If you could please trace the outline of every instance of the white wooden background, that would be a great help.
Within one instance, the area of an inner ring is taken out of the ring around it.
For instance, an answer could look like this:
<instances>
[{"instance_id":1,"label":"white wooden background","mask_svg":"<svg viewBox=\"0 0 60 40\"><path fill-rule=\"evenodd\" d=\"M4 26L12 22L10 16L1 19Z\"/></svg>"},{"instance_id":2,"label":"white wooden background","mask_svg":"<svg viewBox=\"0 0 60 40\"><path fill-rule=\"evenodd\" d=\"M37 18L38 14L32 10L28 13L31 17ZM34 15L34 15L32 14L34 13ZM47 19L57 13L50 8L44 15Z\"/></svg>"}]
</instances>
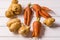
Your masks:
<instances>
[{"instance_id":1,"label":"white wooden background","mask_svg":"<svg viewBox=\"0 0 60 40\"><path fill-rule=\"evenodd\" d=\"M50 13L53 17L54 19L55 17L55 21L56 20L54 25L52 27L54 26L54 28L51 28L44 26L45 30L44 31L45 31L43 36L41 36L43 37L38 40L60 40L60 0L19 0L19 3L22 4L23 8L24 7L29 3L33 3L31 4L35 3L39 4L43 6L46 6L53 10L55 13L56 14ZM32 38L25 38L19 35L14 34L10 32L6 26L6 22L9 20L5 17L5 14L4 16L5 12L8 8L11 2L11 0L0 0L0 40L32 40ZM18 17L20 18L23 23L23 17L22 16ZM33 24L33 22L35 18L33 18L32 22ZM43 18L40 20L43 21ZM43 31L43 29L41 30ZM31 25L32 27L32 24Z\"/></svg>"}]
</instances>

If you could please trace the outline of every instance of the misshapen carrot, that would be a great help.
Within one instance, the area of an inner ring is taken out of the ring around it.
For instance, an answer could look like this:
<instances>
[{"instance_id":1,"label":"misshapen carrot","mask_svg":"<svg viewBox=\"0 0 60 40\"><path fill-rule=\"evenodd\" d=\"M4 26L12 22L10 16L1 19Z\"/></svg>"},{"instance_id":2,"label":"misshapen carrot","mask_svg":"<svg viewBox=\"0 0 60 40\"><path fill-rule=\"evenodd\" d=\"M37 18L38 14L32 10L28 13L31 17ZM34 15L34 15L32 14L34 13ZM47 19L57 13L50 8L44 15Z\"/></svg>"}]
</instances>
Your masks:
<instances>
[{"instance_id":1,"label":"misshapen carrot","mask_svg":"<svg viewBox=\"0 0 60 40\"><path fill-rule=\"evenodd\" d=\"M35 12L36 12L36 16L39 17L39 15L40 15L45 18L50 18L51 17L46 11L41 8L42 7L37 4L34 4L32 7ZM46 9L47 9L47 8L46 7Z\"/></svg>"},{"instance_id":2,"label":"misshapen carrot","mask_svg":"<svg viewBox=\"0 0 60 40\"><path fill-rule=\"evenodd\" d=\"M24 23L29 26L31 21L32 15L32 11L30 7L31 6L27 6L24 11Z\"/></svg>"},{"instance_id":3,"label":"misshapen carrot","mask_svg":"<svg viewBox=\"0 0 60 40\"><path fill-rule=\"evenodd\" d=\"M28 21L27 19L27 25L31 25L30 24L32 17L32 12L31 8L27 9L30 10L26 13L28 13L27 16Z\"/></svg>"},{"instance_id":4,"label":"misshapen carrot","mask_svg":"<svg viewBox=\"0 0 60 40\"><path fill-rule=\"evenodd\" d=\"M38 37L40 32L41 23L38 21L34 21L33 26L33 32L32 36L34 37Z\"/></svg>"},{"instance_id":5,"label":"misshapen carrot","mask_svg":"<svg viewBox=\"0 0 60 40\"><path fill-rule=\"evenodd\" d=\"M41 10L40 6L37 4L33 4L32 7L35 12L36 12L36 17L40 18L39 11L40 10Z\"/></svg>"},{"instance_id":6,"label":"misshapen carrot","mask_svg":"<svg viewBox=\"0 0 60 40\"><path fill-rule=\"evenodd\" d=\"M32 7L34 11L38 11L42 9L41 8L38 4L33 4Z\"/></svg>"},{"instance_id":7,"label":"misshapen carrot","mask_svg":"<svg viewBox=\"0 0 60 40\"><path fill-rule=\"evenodd\" d=\"M46 11L42 10L41 11L41 15L42 13L45 17L46 15L46 18L51 18L51 14L50 16Z\"/></svg>"},{"instance_id":8,"label":"misshapen carrot","mask_svg":"<svg viewBox=\"0 0 60 40\"><path fill-rule=\"evenodd\" d=\"M48 18L48 17L44 15L40 10L39 13L42 17L47 18Z\"/></svg>"}]
</instances>

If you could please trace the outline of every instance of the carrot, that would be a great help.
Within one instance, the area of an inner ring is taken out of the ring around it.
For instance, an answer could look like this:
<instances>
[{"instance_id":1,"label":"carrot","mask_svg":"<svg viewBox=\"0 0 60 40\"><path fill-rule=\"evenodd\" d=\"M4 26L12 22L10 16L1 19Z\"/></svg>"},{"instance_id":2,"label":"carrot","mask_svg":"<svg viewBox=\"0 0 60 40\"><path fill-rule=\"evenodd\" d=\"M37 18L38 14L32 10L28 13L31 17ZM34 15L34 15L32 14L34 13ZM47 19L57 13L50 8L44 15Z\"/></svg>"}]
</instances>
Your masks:
<instances>
[{"instance_id":1,"label":"carrot","mask_svg":"<svg viewBox=\"0 0 60 40\"><path fill-rule=\"evenodd\" d=\"M40 18L39 11L36 11L36 17L39 18Z\"/></svg>"},{"instance_id":2,"label":"carrot","mask_svg":"<svg viewBox=\"0 0 60 40\"><path fill-rule=\"evenodd\" d=\"M45 17L43 18L48 18L48 17L44 15L40 10L39 12L40 16Z\"/></svg>"},{"instance_id":3,"label":"carrot","mask_svg":"<svg viewBox=\"0 0 60 40\"><path fill-rule=\"evenodd\" d=\"M49 15L46 11L42 10L41 9L42 14L46 16L48 18L52 17L50 16L52 15Z\"/></svg>"},{"instance_id":4,"label":"carrot","mask_svg":"<svg viewBox=\"0 0 60 40\"><path fill-rule=\"evenodd\" d=\"M32 11L30 7L31 6L27 6L24 11L27 11L25 12L24 13L24 23L29 26L31 21L32 15Z\"/></svg>"},{"instance_id":5,"label":"carrot","mask_svg":"<svg viewBox=\"0 0 60 40\"><path fill-rule=\"evenodd\" d=\"M26 13L28 13L27 16L28 21L27 19L27 24L29 27L30 23L30 22L32 18L32 11L29 7L29 11Z\"/></svg>"},{"instance_id":6,"label":"carrot","mask_svg":"<svg viewBox=\"0 0 60 40\"><path fill-rule=\"evenodd\" d=\"M41 7L37 4L33 4L32 7L33 9L36 13L36 17L40 18L39 11L40 9L41 11Z\"/></svg>"},{"instance_id":7,"label":"carrot","mask_svg":"<svg viewBox=\"0 0 60 40\"><path fill-rule=\"evenodd\" d=\"M24 15L24 23L27 24L27 12L25 10Z\"/></svg>"},{"instance_id":8,"label":"carrot","mask_svg":"<svg viewBox=\"0 0 60 40\"><path fill-rule=\"evenodd\" d=\"M42 9L41 8L38 4L34 4L33 3L32 8L34 11L38 11Z\"/></svg>"},{"instance_id":9,"label":"carrot","mask_svg":"<svg viewBox=\"0 0 60 40\"><path fill-rule=\"evenodd\" d=\"M33 26L33 31L32 36L34 37L38 37L40 32L41 23L38 21L34 21Z\"/></svg>"}]
</instances>

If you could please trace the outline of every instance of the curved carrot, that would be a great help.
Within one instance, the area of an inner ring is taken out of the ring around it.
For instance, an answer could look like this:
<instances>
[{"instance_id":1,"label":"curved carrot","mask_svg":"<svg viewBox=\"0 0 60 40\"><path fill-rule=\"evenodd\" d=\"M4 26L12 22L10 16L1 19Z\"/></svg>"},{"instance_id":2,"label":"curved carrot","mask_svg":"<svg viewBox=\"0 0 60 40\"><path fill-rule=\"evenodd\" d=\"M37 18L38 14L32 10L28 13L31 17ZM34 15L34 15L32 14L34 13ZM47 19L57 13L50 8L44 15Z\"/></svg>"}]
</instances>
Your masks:
<instances>
[{"instance_id":1,"label":"curved carrot","mask_svg":"<svg viewBox=\"0 0 60 40\"><path fill-rule=\"evenodd\" d=\"M49 15L46 11L42 10L41 9L42 14L46 16L48 18L52 17L50 16L52 15Z\"/></svg>"},{"instance_id":2,"label":"curved carrot","mask_svg":"<svg viewBox=\"0 0 60 40\"><path fill-rule=\"evenodd\" d=\"M41 8L38 4L33 4L32 7L34 11L38 11L42 9Z\"/></svg>"},{"instance_id":3,"label":"curved carrot","mask_svg":"<svg viewBox=\"0 0 60 40\"><path fill-rule=\"evenodd\" d=\"M44 15L40 10L39 12L40 16L45 17L43 18L48 18L48 17Z\"/></svg>"},{"instance_id":4,"label":"curved carrot","mask_svg":"<svg viewBox=\"0 0 60 40\"><path fill-rule=\"evenodd\" d=\"M32 15L32 11L30 7L29 6L25 8L24 19L25 22L24 23L29 26L31 21Z\"/></svg>"}]
</instances>

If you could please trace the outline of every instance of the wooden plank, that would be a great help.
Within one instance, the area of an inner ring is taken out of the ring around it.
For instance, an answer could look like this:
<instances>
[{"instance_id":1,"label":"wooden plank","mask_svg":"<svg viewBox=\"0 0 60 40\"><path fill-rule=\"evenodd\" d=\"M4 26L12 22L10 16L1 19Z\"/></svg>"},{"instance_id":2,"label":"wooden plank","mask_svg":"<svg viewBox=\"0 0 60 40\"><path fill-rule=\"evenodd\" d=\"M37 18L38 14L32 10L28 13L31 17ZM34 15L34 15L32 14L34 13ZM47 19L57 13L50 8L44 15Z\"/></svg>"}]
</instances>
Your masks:
<instances>
[{"instance_id":1,"label":"wooden plank","mask_svg":"<svg viewBox=\"0 0 60 40\"><path fill-rule=\"evenodd\" d=\"M26 7L28 3L32 3L32 4L35 3L36 4L36 3L43 6L43 5L48 7L53 10L56 14L53 14L53 13L52 14L50 13L53 16L53 18L55 18L56 19L55 24L50 28L45 25L44 25L44 27L43 27L44 29L43 28L41 33L45 34L42 36L42 38L38 40L60 40L60 31L59 31L60 30L60 22L59 22L60 21L60 5L59 4L60 4L60 1L59 0L57 1L57 0L39 0L37 1L37 0L30 0L28 1L28 0L19 0L19 3L22 5L22 7ZM30 38L25 38L25 37L23 37L21 35L18 34L15 34L9 31L9 29L6 27L6 23L8 21L8 18L5 17L5 12L9 6L11 2L11 0L0 0L0 4L1 6L0 6L0 40L34 40ZM23 22L24 19L23 19L23 16L18 16L19 19L21 19L21 21ZM32 22L31 22L31 30L32 30L32 24L35 19L35 17L32 19ZM44 18L41 18L41 22L43 23ZM34 16L35 16L35 15ZM44 32L45 31L45 32Z\"/></svg>"},{"instance_id":2,"label":"wooden plank","mask_svg":"<svg viewBox=\"0 0 60 40\"><path fill-rule=\"evenodd\" d=\"M60 21L59 23L60 19L59 17L54 17L56 20L54 25L50 28L46 26L44 26L44 29L41 30L44 31L42 30L46 31L43 33L45 33L44 36L51 36L55 37L56 36L60 36L59 33L60 35L60 30L59 32L60 28ZM2 17L0 19L0 27L1 25L0 30L0 36L17 36L13 34L14 33L9 32L8 28L6 26L7 19L6 19ZM32 29L32 24L35 19L34 17L33 20L31 23L31 27ZM44 20L42 17L41 22ZM23 23L23 19L21 19L22 21ZM45 29L47 30L43 30ZM22 17L21 16L21 18L22 18Z\"/></svg>"}]
</instances>

